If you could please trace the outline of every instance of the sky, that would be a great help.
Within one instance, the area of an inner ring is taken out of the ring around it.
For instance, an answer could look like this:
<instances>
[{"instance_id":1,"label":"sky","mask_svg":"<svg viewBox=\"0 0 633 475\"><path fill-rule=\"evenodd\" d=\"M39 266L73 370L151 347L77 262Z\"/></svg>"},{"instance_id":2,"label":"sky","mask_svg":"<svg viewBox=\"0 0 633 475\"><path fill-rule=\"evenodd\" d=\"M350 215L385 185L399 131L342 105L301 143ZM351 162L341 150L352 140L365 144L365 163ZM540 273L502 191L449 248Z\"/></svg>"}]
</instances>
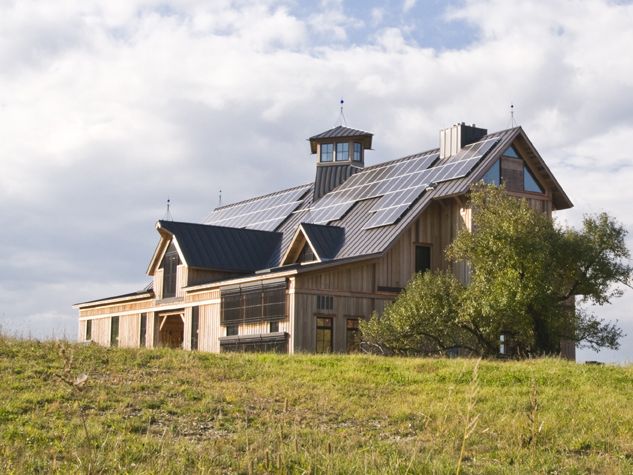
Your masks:
<instances>
[{"instance_id":1,"label":"sky","mask_svg":"<svg viewBox=\"0 0 633 475\"><path fill-rule=\"evenodd\" d=\"M462 121L495 131L511 126L510 105L514 105L516 123L522 126L576 206L557 215L558 222L577 227L583 215L606 211L633 232L633 163L628 142L633 135L633 57L627 49L633 44L633 4L624 1L584 0L342 1L256 0L61 0L57 2L0 0L0 247L4 267L0 275L0 324L4 333L41 338L77 335L77 314L71 304L141 289L150 281L145 272L158 238L154 222L164 216L168 197L174 220L198 222L218 204L220 190L225 204L313 180L315 162L305 138L337 125L340 99L344 98L348 126L374 132L374 150L366 154L369 165L437 147L440 129ZM611 304L594 310L602 319L617 320L627 334L619 351L578 351L578 360L633 362L633 289Z\"/></svg>"}]
</instances>

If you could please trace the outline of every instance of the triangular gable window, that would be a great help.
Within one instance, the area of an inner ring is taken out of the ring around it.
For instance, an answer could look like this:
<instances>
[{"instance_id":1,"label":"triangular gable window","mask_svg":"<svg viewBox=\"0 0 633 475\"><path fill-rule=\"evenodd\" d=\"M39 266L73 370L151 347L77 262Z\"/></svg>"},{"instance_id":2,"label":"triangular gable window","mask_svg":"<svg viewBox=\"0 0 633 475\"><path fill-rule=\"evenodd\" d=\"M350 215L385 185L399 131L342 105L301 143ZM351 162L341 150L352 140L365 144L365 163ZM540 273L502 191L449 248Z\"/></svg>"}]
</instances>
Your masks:
<instances>
[{"instance_id":1,"label":"triangular gable window","mask_svg":"<svg viewBox=\"0 0 633 475\"><path fill-rule=\"evenodd\" d=\"M317 260L315 255L313 251L307 242L306 242L303 247L298 257L296 262L300 263L304 263L316 261Z\"/></svg>"},{"instance_id":2,"label":"triangular gable window","mask_svg":"<svg viewBox=\"0 0 633 475\"><path fill-rule=\"evenodd\" d=\"M544 193L544 189L540 184L530 169L513 146L509 146L504 152L502 158L494 162L482 178L483 183L499 186L503 182L508 191L519 192Z\"/></svg>"}]
</instances>

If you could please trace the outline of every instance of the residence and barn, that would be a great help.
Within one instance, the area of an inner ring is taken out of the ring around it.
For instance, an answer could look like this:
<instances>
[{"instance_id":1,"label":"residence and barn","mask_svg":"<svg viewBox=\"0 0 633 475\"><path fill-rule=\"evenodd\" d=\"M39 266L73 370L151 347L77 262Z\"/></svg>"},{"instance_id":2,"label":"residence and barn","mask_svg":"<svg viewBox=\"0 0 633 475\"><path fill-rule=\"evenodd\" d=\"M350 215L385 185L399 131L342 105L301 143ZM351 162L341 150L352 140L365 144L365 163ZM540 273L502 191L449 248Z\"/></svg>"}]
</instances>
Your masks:
<instances>
[{"instance_id":1,"label":"residence and barn","mask_svg":"<svg viewBox=\"0 0 633 475\"><path fill-rule=\"evenodd\" d=\"M200 224L162 220L156 224L159 239L146 273L154 280L145 290L76 304L79 314L79 340L124 347L173 347L212 352L237 351L318 352L354 352L359 347L359 322L392 302L415 273L431 269L450 269L466 284L470 276L466 263L447 263L443 251L461 229L471 229L471 214L466 197L471 186L480 181L504 185L508 193L526 199L534 209L550 214L573 205L521 127L490 133L484 129L462 123L440 131L439 148L365 167L366 153L372 149L373 134L341 125L309 138L310 150L316 157L315 181L214 209ZM561 354L574 359L573 344L561 345Z\"/></svg>"}]
</instances>

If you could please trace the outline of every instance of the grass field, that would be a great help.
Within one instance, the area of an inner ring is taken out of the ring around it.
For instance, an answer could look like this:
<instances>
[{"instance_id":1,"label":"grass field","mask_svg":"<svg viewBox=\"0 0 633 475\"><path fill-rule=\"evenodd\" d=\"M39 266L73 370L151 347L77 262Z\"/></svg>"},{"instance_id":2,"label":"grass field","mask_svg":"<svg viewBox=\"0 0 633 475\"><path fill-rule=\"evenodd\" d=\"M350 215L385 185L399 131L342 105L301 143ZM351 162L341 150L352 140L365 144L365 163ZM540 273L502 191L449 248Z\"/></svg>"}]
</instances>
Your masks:
<instances>
[{"instance_id":1,"label":"grass field","mask_svg":"<svg viewBox=\"0 0 633 475\"><path fill-rule=\"evenodd\" d=\"M445 359L410 359L358 356L215 355L171 350L125 350L0 338L0 471L4 473L56 472L123 473L457 473L633 473L633 367L577 365L553 359L507 362ZM85 383L72 384L82 372L89 376Z\"/></svg>"}]
</instances>

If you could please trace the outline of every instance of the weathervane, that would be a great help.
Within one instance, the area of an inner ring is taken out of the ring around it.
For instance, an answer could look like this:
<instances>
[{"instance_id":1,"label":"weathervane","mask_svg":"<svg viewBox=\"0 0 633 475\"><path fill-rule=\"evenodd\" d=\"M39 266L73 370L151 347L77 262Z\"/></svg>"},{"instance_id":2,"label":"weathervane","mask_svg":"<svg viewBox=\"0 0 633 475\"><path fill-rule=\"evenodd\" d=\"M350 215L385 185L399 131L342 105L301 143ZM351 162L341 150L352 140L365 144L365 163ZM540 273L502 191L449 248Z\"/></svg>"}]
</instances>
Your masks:
<instances>
[{"instance_id":1,"label":"weathervane","mask_svg":"<svg viewBox=\"0 0 633 475\"><path fill-rule=\"evenodd\" d=\"M340 108L339 125L343 126L343 125L347 126L347 122L344 113L344 100L342 97L340 100Z\"/></svg>"},{"instance_id":2,"label":"weathervane","mask_svg":"<svg viewBox=\"0 0 633 475\"><path fill-rule=\"evenodd\" d=\"M166 207L166 211L163 220L166 221L173 221L173 218L170 209L170 198L168 198L167 200Z\"/></svg>"},{"instance_id":3,"label":"weathervane","mask_svg":"<svg viewBox=\"0 0 633 475\"><path fill-rule=\"evenodd\" d=\"M516 127L516 124L514 116L514 106L515 105L511 104L510 109L511 122L511 126L512 128Z\"/></svg>"}]
</instances>

